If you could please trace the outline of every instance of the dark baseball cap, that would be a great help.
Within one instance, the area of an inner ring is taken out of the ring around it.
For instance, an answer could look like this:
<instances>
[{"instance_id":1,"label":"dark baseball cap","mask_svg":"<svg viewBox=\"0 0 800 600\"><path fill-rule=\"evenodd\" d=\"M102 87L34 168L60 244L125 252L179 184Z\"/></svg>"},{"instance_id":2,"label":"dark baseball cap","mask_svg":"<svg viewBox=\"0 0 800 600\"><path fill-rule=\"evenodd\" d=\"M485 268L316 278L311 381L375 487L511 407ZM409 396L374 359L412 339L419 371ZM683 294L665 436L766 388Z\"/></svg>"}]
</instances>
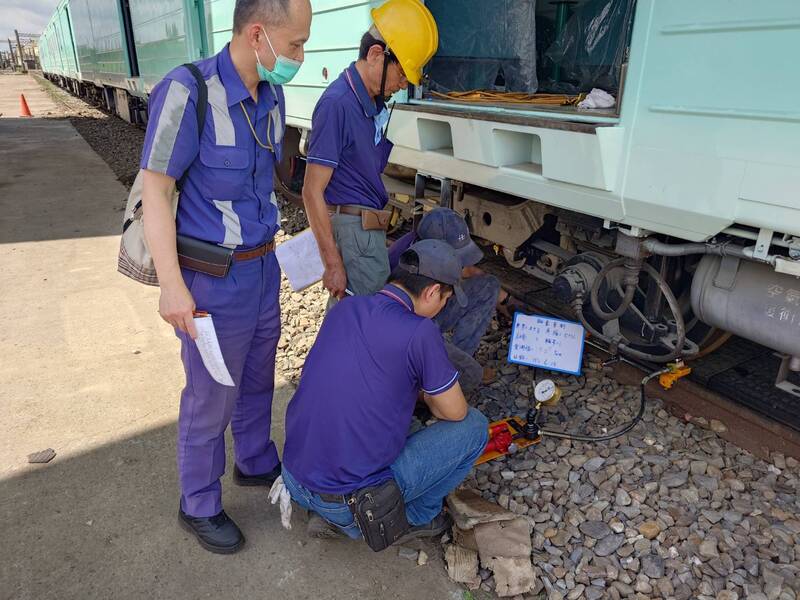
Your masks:
<instances>
[{"instance_id":1,"label":"dark baseball cap","mask_svg":"<svg viewBox=\"0 0 800 600\"><path fill-rule=\"evenodd\" d=\"M440 283L447 284L453 287L455 297L461 307L467 306L467 298L461 285L461 277L462 265L454 248L440 240L428 239L416 242L401 256L398 266L409 273L421 275ZM403 258L413 251L419 259L417 265L407 263Z\"/></svg>"},{"instance_id":2,"label":"dark baseball cap","mask_svg":"<svg viewBox=\"0 0 800 600\"><path fill-rule=\"evenodd\" d=\"M467 225L464 219L452 209L439 207L425 214L417 228L417 234L420 239L432 239L444 241L455 249L457 255L463 267L474 265L484 258L483 253L472 239Z\"/></svg>"}]
</instances>

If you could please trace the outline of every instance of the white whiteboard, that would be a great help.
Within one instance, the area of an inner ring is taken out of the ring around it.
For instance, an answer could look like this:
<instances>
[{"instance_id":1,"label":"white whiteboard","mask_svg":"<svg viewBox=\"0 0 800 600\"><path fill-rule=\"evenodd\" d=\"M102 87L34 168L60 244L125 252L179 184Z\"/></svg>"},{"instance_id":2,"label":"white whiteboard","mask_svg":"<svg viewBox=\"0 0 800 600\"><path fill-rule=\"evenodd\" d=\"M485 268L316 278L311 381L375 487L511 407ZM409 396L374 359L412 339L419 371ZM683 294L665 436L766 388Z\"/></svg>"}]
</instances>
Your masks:
<instances>
[{"instance_id":1,"label":"white whiteboard","mask_svg":"<svg viewBox=\"0 0 800 600\"><path fill-rule=\"evenodd\" d=\"M311 229L309 228L278 245L275 251L276 257L291 286L294 291L300 291L321 280L324 270L316 240Z\"/></svg>"},{"instance_id":2,"label":"white whiteboard","mask_svg":"<svg viewBox=\"0 0 800 600\"><path fill-rule=\"evenodd\" d=\"M585 332L583 326L579 323L537 315L528 315L516 312L514 318L509 346L508 362L522 364L577 375L581 375L581 369Z\"/></svg>"}]
</instances>

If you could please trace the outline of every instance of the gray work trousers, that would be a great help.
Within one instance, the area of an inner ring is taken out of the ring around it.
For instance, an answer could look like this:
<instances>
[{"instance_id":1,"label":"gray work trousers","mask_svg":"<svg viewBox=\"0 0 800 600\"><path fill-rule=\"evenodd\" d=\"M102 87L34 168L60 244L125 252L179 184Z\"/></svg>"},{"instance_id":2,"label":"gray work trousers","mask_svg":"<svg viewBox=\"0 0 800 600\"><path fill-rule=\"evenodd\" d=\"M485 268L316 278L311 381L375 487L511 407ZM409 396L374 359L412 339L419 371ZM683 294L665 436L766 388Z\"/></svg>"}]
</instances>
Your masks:
<instances>
[{"instance_id":1,"label":"gray work trousers","mask_svg":"<svg viewBox=\"0 0 800 600\"><path fill-rule=\"evenodd\" d=\"M347 288L355 295L371 295L383 288L387 281L390 271L385 230L364 230L361 225L361 216L332 213L331 217L334 239L342 257L347 277Z\"/></svg>"}]
</instances>

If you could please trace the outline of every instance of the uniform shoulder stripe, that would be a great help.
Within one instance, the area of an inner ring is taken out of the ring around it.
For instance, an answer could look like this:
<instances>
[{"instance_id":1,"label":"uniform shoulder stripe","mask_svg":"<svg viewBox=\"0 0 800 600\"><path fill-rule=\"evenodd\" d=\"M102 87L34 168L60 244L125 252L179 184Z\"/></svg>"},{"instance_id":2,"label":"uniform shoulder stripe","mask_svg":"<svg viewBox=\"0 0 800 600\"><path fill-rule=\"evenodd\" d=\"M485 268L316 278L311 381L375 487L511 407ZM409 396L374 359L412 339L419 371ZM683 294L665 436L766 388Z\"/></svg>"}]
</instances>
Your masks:
<instances>
[{"instance_id":1,"label":"uniform shoulder stripe","mask_svg":"<svg viewBox=\"0 0 800 600\"><path fill-rule=\"evenodd\" d=\"M165 174L173 153L177 137L190 94L189 89L181 82L174 80L170 80L169 85L162 108L159 115L157 127L154 135L152 148L147 163L147 169Z\"/></svg>"}]
</instances>

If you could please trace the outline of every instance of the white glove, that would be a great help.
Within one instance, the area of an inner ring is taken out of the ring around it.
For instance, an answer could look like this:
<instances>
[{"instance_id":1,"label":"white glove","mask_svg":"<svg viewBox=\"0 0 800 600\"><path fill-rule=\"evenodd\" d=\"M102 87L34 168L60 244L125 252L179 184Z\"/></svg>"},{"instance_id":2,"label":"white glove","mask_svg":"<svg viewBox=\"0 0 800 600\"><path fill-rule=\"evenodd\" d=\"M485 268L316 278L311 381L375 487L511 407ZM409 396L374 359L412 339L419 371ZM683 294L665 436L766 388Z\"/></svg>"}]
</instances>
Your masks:
<instances>
[{"instance_id":1,"label":"white glove","mask_svg":"<svg viewBox=\"0 0 800 600\"><path fill-rule=\"evenodd\" d=\"M273 484L269 492L269 499L272 505L274 505L279 502L282 526L287 530L291 530L291 518L292 512L291 497L283 482L282 476L279 476Z\"/></svg>"}]
</instances>

